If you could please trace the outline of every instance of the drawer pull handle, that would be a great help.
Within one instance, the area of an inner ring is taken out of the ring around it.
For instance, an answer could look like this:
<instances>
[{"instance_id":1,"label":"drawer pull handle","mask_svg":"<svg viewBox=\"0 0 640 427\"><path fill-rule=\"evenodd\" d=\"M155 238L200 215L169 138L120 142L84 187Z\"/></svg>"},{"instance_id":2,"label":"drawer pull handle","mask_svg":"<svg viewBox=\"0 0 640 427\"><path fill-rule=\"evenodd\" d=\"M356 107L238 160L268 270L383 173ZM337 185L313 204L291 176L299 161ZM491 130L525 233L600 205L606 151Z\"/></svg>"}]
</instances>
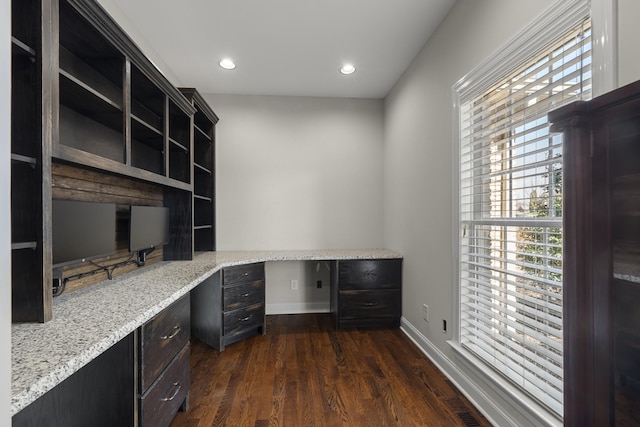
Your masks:
<instances>
[{"instance_id":1,"label":"drawer pull handle","mask_svg":"<svg viewBox=\"0 0 640 427\"><path fill-rule=\"evenodd\" d=\"M177 382L172 384L175 389L173 393L170 397L166 397L159 399L164 402L172 401L177 395L180 392L181 388L181 384Z\"/></svg>"},{"instance_id":2,"label":"drawer pull handle","mask_svg":"<svg viewBox=\"0 0 640 427\"><path fill-rule=\"evenodd\" d=\"M240 297L245 298L249 297L250 295L250 293L245 293L241 295L240 296Z\"/></svg>"},{"instance_id":3,"label":"drawer pull handle","mask_svg":"<svg viewBox=\"0 0 640 427\"><path fill-rule=\"evenodd\" d=\"M175 326L170 334L168 335L161 336L160 339L165 340L169 340L174 338L181 330L182 329L178 326Z\"/></svg>"},{"instance_id":4,"label":"drawer pull handle","mask_svg":"<svg viewBox=\"0 0 640 427\"><path fill-rule=\"evenodd\" d=\"M250 315L239 319L240 322L245 322L249 320L254 316Z\"/></svg>"},{"instance_id":5,"label":"drawer pull handle","mask_svg":"<svg viewBox=\"0 0 640 427\"><path fill-rule=\"evenodd\" d=\"M374 302L368 302L363 304L366 306L369 307L375 306L377 304Z\"/></svg>"}]
</instances>

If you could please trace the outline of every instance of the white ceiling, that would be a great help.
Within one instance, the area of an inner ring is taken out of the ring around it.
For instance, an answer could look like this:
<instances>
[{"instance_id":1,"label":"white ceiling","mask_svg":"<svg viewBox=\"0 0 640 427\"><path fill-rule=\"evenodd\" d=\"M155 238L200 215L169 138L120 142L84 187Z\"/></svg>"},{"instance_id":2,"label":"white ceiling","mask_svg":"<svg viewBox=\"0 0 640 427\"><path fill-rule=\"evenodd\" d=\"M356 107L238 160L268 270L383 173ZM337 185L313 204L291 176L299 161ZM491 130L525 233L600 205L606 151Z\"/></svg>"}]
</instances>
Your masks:
<instances>
[{"instance_id":1,"label":"white ceiling","mask_svg":"<svg viewBox=\"0 0 640 427\"><path fill-rule=\"evenodd\" d=\"M113 0L124 14L180 80L180 84L195 87L202 93L377 98L384 98L412 61L453 5L455 0L144 0ZM232 57L238 66L234 71L222 70L217 63L224 57ZM354 64L357 72L349 76L340 75L339 68L346 61Z\"/></svg>"}]
</instances>

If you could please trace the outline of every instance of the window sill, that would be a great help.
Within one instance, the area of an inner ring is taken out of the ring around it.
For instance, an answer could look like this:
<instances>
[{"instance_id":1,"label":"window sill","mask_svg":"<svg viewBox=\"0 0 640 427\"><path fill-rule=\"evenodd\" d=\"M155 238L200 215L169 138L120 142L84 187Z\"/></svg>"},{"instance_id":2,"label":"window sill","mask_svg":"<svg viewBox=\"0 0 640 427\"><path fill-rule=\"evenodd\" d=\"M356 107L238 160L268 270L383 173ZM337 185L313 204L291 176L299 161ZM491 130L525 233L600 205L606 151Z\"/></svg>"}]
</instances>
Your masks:
<instances>
[{"instance_id":1,"label":"window sill","mask_svg":"<svg viewBox=\"0 0 640 427\"><path fill-rule=\"evenodd\" d=\"M470 352L462 347L459 342L451 340L447 342L453 350L455 364L467 375L475 382L483 388L489 390L517 412L519 417L528 420L532 425L541 426L562 426L563 422L562 418L529 396L523 393L508 381L486 367L483 362ZM516 418L514 413L510 418Z\"/></svg>"}]
</instances>

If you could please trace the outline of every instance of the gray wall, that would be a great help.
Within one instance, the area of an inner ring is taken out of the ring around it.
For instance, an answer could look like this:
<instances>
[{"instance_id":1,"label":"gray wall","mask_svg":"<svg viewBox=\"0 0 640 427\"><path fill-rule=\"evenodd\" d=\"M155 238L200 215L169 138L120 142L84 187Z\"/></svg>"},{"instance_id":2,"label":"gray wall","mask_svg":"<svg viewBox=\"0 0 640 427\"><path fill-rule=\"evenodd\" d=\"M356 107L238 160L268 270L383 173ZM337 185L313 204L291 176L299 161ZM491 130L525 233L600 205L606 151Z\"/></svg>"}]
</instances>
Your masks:
<instances>
[{"instance_id":1,"label":"gray wall","mask_svg":"<svg viewBox=\"0 0 640 427\"><path fill-rule=\"evenodd\" d=\"M552 4L551 0L531 2L500 0L462 0L457 2L448 16L385 100L385 244L400 250L405 256L404 271L403 315L446 355L450 347L445 343L452 335L442 333L440 319L452 320L454 283L453 278L453 258L452 141L452 86L461 78L513 37L536 16ZM427 323L422 320L422 304L430 305L430 318L439 320Z\"/></svg>"},{"instance_id":2,"label":"gray wall","mask_svg":"<svg viewBox=\"0 0 640 427\"><path fill-rule=\"evenodd\" d=\"M640 79L640 55L638 52L638 42L640 39L640 28L638 24L640 17L640 2L636 0L618 0L618 5L619 11L618 16L619 32L618 30L619 64L619 85L622 86Z\"/></svg>"},{"instance_id":3,"label":"gray wall","mask_svg":"<svg viewBox=\"0 0 640 427\"><path fill-rule=\"evenodd\" d=\"M219 250L366 248L383 247L383 104L382 100L262 96L204 95L221 119L216 129L217 137L217 246ZM316 289L316 281L323 276L316 277L305 263L269 263L267 267L267 313L311 311L326 311L329 302L328 288ZM291 279L299 280L299 289L292 292L290 284ZM328 275L324 280L328 285Z\"/></svg>"},{"instance_id":4,"label":"gray wall","mask_svg":"<svg viewBox=\"0 0 640 427\"><path fill-rule=\"evenodd\" d=\"M496 408L489 405L485 408L495 420L503 419L499 412L504 411L521 426L534 424L497 394L490 392L456 356L448 342L452 337L451 329L445 334L442 330L442 318L452 327L455 314L454 297L458 285L454 281L453 240L454 208L452 174L453 123L451 86L511 39L534 18L554 3L550 0L532 2L505 0L459 0L441 25L385 100L385 245L404 253L403 300L403 318L423 337L422 348L441 362L441 366L451 374L459 374L458 379L470 379L476 383L477 390L466 389L477 402L487 396L502 407ZM620 0L619 10L620 22L619 44L620 84L640 79L640 61L637 53L639 5L635 0ZM422 320L422 303L430 306L430 323Z\"/></svg>"}]
</instances>

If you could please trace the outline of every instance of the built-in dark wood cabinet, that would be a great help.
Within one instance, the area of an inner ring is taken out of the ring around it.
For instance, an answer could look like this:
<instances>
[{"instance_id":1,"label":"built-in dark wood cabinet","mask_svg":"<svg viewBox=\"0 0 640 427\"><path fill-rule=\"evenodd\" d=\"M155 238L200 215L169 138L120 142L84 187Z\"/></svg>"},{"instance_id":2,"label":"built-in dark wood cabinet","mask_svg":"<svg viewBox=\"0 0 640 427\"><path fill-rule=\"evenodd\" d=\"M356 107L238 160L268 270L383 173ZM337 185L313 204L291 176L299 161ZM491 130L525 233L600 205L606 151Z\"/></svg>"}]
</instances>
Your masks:
<instances>
[{"instance_id":1,"label":"built-in dark wood cabinet","mask_svg":"<svg viewBox=\"0 0 640 427\"><path fill-rule=\"evenodd\" d=\"M135 392L136 388L136 374L134 356L135 334L131 333L96 358L12 417L12 427L67 427L112 426L132 427L139 424L135 423L136 408Z\"/></svg>"},{"instance_id":2,"label":"built-in dark wood cabinet","mask_svg":"<svg viewBox=\"0 0 640 427\"><path fill-rule=\"evenodd\" d=\"M402 310L401 292L402 288L402 259L380 259L376 260L341 260L331 263L331 294L330 307L337 329L353 327L399 327Z\"/></svg>"},{"instance_id":3,"label":"built-in dark wood cabinet","mask_svg":"<svg viewBox=\"0 0 640 427\"><path fill-rule=\"evenodd\" d=\"M180 90L173 86L95 0L12 0L12 139L11 143L12 191L12 314L14 322L44 322L51 319L53 299L51 204L56 199L168 207L170 214L170 235L168 244L155 252L153 260L192 260L193 250L215 250L215 182L214 178L215 126L218 118L195 89ZM109 264L128 258L126 236L116 236L118 253L98 263ZM117 269L114 274L122 274L130 269ZM97 274L95 280L105 280Z\"/></svg>"},{"instance_id":4,"label":"built-in dark wood cabinet","mask_svg":"<svg viewBox=\"0 0 640 427\"><path fill-rule=\"evenodd\" d=\"M169 425L178 410L186 410L188 406L188 401L190 382L189 354L190 324L190 298L187 294L140 327L139 340L138 362L139 382L139 416L140 426L160 427Z\"/></svg>"},{"instance_id":5,"label":"built-in dark wood cabinet","mask_svg":"<svg viewBox=\"0 0 640 427\"><path fill-rule=\"evenodd\" d=\"M55 64L50 52L54 42L50 35L54 33L53 24L45 18L55 12L53 3L36 0L13 0L12 5L12 25L11 164L12 301L12 315L14 321L46 321L52 318L52 298L51 287L42 286L52 281L52 270L44 267L51 264L50 225L44 213L50 210L51 191L50 174L51 165L52 127L51 119L53 112L52 90L53 86L52 75Z\"/></svg>"},{"instance_id":6,"label":"built-in dark wood cabinet","mask_svg":"<svg viewBox=\"0 0 640 427\"><path fill-rule=\"evenodd\" d=\"M193 238L195 251L212 251L216 249L215 205L215 128L219 119L198 91L192 88L180 88L181 91L192 104L196 110L193 119L192 135L193 139L193 210L194 214L193 223Z\"/></svg>"},{"instance_id":7,"label":"built-in dark wood cabinet","mask_svg":"<svg viewBox=\"0 0 640 427\"><path fill-rule=\"evenodd\" d=\"M221 352L228 345L249 337L260 334L265 332L265 277L264 262L251 264L227 267L215 273L192 290L191 306L192 320L192 335Z\"/></svg>"},{"instance_id":8,"label":"built-in dark wood cabinet","mask_svg":"<svg viewBox=\"0 0 640 427\"><path fill-rule=\"evenodd\" d=\"M640 425L640 81L591 100L571 104L549 114L552 130L564 133L563 172L563 284L564 312L563 316L564 354L564 423L568 426L627 426Z\"/></svg>"}]
</instances>

